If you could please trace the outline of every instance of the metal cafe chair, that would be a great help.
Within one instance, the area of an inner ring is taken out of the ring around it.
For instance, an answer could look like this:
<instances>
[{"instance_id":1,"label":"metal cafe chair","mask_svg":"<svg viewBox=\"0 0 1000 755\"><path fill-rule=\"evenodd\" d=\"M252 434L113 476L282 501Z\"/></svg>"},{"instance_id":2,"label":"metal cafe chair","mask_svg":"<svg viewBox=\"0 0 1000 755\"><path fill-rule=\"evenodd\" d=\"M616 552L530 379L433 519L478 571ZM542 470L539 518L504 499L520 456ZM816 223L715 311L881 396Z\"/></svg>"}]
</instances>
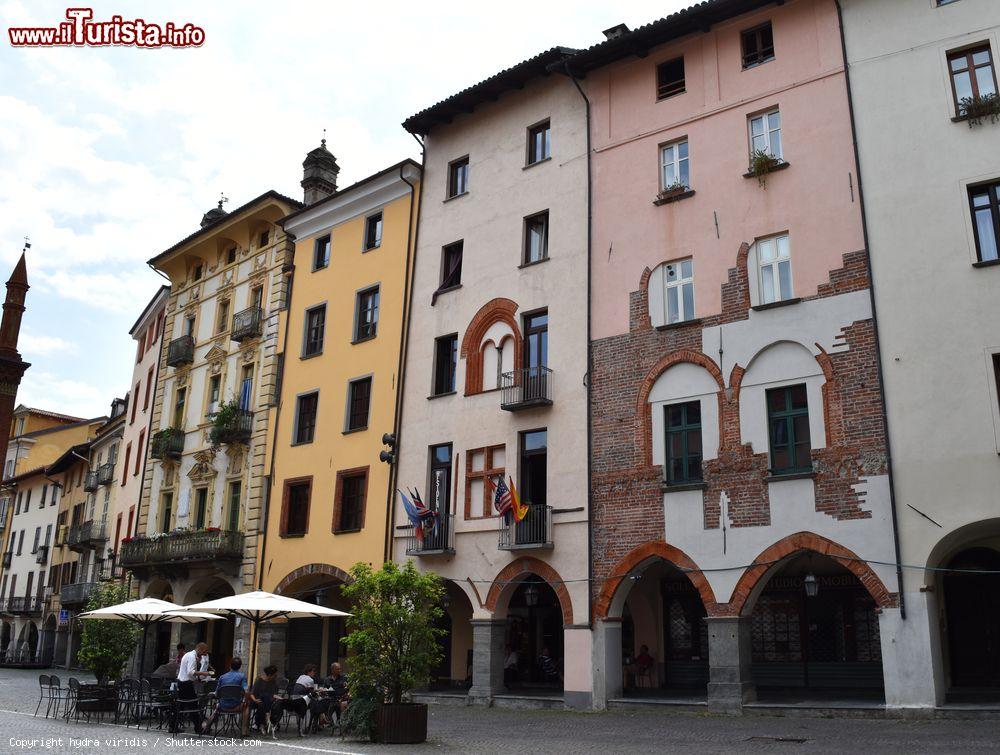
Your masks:
<instances>
[{"instance_id":1,"label":"metal cafe chair","mask_svg":"<svg viewBox=\"0 0 1000 755\"><path fill-rule=\"evenodd\" d=\"M221 734L233 731L234 724L237 731L241 731L245 693L240 685L225 685L218 688L215 695L215 703L213 715L213 723L222 722L218 732Z\"/></svg>"},{"instance_id":2,"label":"metal cafe chair","mask_svg":"<svg viewBox=\"0 0 1000 755\"><path fill-rule=\"evenodd\" d=\"M47 716L50 703L50 694L49 690L50 684L50 676L47 674L41 674L39 677L39 699L33 716L36 716L44 700L46 703L46 716Z\"/></svg>"}]
</instances>

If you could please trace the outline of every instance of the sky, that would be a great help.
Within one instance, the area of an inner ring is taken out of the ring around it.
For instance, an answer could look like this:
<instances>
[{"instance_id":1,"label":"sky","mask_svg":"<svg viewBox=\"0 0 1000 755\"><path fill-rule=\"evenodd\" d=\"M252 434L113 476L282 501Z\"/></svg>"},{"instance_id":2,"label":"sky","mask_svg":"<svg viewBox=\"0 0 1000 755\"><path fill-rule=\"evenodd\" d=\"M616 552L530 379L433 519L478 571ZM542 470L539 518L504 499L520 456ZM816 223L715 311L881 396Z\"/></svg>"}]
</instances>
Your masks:
<instances>
[{"instance_id":1,"label":"sky","mask_svg":"<svg viewBox=\"0 0 1000 755\"><path fill-rule=\"evenodd\" d=\"M5 280L29 236L29 292L18 350L31 365L19 389L18 403L84 417L107 414L112 398L126 394L136 349L127 331L163 281L145 262L195 230L201 217L224 192L232 209L271 188L300 199L301 161L324 135L341 168L339 183L344 186L409 156L419 160L418 144L399 125L406 117L498 71L553 46L587 47L603 39L602 30L623 22L635 28L691 4L689 0L577 1L439 2L260 2L249 0L96 3L93 7L95 21L116 15L153 22L193 23L206 31L202 47L182 49L94 48L12 48L5 33L8 27L53 26L66 19L66 3L0 2L0 275Z\"/></svg>"}]
</instances>

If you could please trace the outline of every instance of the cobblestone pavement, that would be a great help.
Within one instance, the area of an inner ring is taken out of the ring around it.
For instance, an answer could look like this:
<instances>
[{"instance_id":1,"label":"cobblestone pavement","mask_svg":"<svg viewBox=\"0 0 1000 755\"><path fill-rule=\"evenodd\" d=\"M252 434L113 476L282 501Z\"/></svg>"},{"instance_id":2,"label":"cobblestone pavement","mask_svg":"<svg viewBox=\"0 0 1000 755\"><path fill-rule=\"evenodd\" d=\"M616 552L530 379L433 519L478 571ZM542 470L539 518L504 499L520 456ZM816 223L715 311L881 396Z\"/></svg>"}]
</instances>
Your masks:
<instances>
[{"instance_id":1,"label":"cobblestone pavement","mask_svg":"<svg viewBox=\"0 0 1000 755\"><path fill-rule=\"evenodd\" d=\"M297 737L287 733L277 741L226 742L220 739L170 740L165 733L105 724L72 723L32 716L38 697L37 673L0 669L0 753L34 752L69 753L141 753L158 752L279 753L283 755L299 752L376 754L418 751L456 753L613 753L668 752L724 753L839 753L855 751L886 753L947 753L996 752L1000 747L1000 720L882 720L847 718L731 717L652 710L582 713L430 706L429 743L416 747L389 747L344 741L332 736Z\"/></svg>"}]
</instances>

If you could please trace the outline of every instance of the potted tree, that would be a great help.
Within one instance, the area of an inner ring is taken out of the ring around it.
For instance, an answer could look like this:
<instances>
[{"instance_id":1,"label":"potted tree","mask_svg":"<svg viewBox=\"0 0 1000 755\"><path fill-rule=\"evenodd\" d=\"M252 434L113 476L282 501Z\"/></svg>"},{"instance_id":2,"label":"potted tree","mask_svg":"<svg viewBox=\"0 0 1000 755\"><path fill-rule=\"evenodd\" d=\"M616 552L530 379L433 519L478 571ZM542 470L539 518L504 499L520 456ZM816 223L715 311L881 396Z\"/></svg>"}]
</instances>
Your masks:
<instances>
[{"instance_id":1,"label":"potted tree","mask_svg":"<svg viewBox=\"0 0 1000 755\"><path fill-rule=\"evenodd\" d=\"M140 630L131 622L125 621L84 621L78 656L78 660L83 667L93 672L98 682L97 686L88 689L81 685L78 709L82 712L114 712L116 704L116 691L108 686L109 681L118 680L135 650ZM129 600L129 593L125 585L102 581L93 587L87 605L87 611L118 604Z\"/></svg>"},{"instance_id":2,"label":"potted tree","mask_svg":"<svg viewBox=\"0 0 1000 755\"><path fill-rule=\"evenodd\" d=\"M346 728L362 736L367 735L384 743L412 744L425 741L427 733L427 706L407 700L410 692L429 683L431 670L440 660L441 652L436 641L441 632L434 624L442 615L443 584L436 574L418 572L410 561L403 567L387 562L376 572L369 564L359 563L350 569L354 581L341 589L353 605L346 642L351 654L349 680L351 700L347 715Z\"/></svg>"}]
</instances>

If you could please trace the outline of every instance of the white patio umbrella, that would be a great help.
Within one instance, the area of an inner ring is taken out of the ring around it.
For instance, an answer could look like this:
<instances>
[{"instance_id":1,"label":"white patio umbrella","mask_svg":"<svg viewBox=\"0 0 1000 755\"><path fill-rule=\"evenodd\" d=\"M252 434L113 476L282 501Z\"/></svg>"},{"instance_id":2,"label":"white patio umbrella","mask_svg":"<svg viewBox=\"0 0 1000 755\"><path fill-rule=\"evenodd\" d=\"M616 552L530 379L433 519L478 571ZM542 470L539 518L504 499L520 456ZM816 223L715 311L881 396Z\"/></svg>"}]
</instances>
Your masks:
<instances>
[{"instance_id":1,"label":"white patio umbrella","mask_svg":"<svg viewBox=\"0 0 1000 755\"><path fill-rule=\"evenodd\" d=\"M348 617L349 613L292 598L263 591L254 591L178 608L178 613L193 612L202 612L216 614L220 616L238 617L250 621L253 628L250 651L251 656L249 665L250 679L254 679L258 628L260 623L279 619Z\"/></svg>"},{"instance_id":2,"label":"white patio umbrella","mask_svg":"<svg viewBox=\"0 0 1000 755\"><path fill-rule=\"evenodd\" d=\"M171 602L153 598L143 598L82 613L77 618L93 620L128 620L141 626L143 630L139 678L143 676L148 627L162 622L179 623L196 623L204 621L216 620L222 617L212 613L186 612L177 612L183 607Z\"/></svg>"}]
</instances>

